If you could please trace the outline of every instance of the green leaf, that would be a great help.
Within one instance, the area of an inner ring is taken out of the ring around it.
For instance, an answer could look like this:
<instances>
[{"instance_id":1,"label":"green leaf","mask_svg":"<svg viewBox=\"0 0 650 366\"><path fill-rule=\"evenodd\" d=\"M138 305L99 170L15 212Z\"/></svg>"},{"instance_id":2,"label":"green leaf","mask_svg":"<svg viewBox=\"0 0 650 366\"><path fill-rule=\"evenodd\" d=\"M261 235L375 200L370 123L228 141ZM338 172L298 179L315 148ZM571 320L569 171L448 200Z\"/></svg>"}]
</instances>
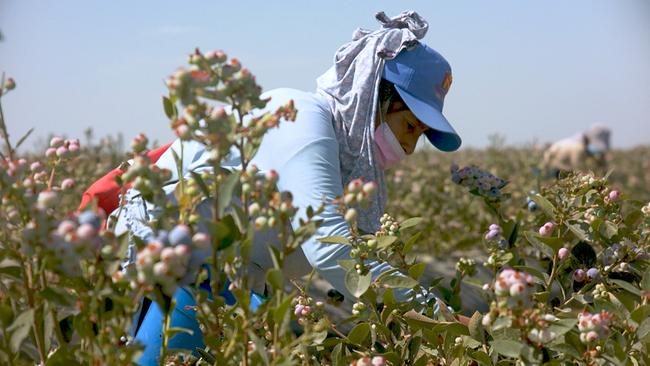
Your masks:
<instances>
[{"instance_id":1,"label":"green leaf","mask_svg":"<svg viewBox=\"0 0 650 366\"><path fill-rule=\"evenodd\" d=\"M349 239L345 237L341 236L327 236L329 237L325 237L317 238L318 241L322 243L329 244L338 244L351 245L351 243Z\"/></svg>"},{"instance_id":2,"label":"green leaf","mask_svg":"<svg viewBox=\"0 0 650 366\"><path fill-rule=\"evenodd\" d=\"M399 224L400 230L412 227L416 225L417 225L423 221L423 218L421 217L413 217L415 218L410 218L404 221Z\"/></svg>"},{"instance_id":3,"label":"green leaf","mask_svg":"<svg viewBox=\"0 0 650 366\"><path fill-rule=\"evenodd\" d=\"M631 312L630 317L633 320L638 323L640 323L650 315L650 304L645 304L647 305L642 305L638 307L638 308Z\"/></svg>"},{"instance_id":4,"label":"green leaf","mask_svg":"<svg viewBox=\"0 0 650 366\"><path fill-rule=\"evenodd\" d=\"M219 217L223 216L225 209L229 206L233 196L234 191L236 186L239 181L240 176L239 172L233 172L229 174L219 186L218 203L218 213Z\"/></svg>"},{"instance_id":5,"label":"green leaf","mask_svg":"<svg viewBox=\"0 0 650 366\"><path fill-rule=\"evenodd\" d=\"M418 279L424 272L426 268L426 263L421 262L423 263L419 263L413 264L408 270L410 278L411 277L415 279Z\"/></svg>"},{"instance_id":6,"label":"green leaf","mask_svg":"<svg viewBox=\"0 0 650 366\"><path fill-rule=\"evenodd\" d=\"M48 287L39 293L40 295L47 300L55 304L63 306L67 306L71 305L70 300L70 295L66 293L62 293L62 290L58 290L52 287Z\"/></svg>"},{"instance_id":7,"label":"green leaf","mask_svg":"<svg viewBox=\"0 0 650 366\"><path fill-rule=\"evenodd\" d=\"M353 327L351 331L349 332L347 337L350 343L354 345L360 345L369 344L370 338L369 339L370 331L370 326L367 322L362 322Z\"/></svg>"},{"instance_id":8,"label":"green leaf","mask_svg":"<svg viewBox=\"0 0 650 366\"><path fill-rule=\"evenodd\" d=\"M618 232L618 228L616 225L609 221L605 221L600 225L599 230L600 234L604 236L605 238L610 239L615 236Z\"/></svg>"},{"instance_id":9,"label":"green leaf","mask_svg":"<svg viewBox=\"0 0 650 366\"><path fill-rule=\"evenodd\" d=\"M14 147L14 150L17 150L22 144L31 134L34 130L34 128L30 128L18 141Z\"/></svg>"},{"instance_id":10,"label":"green leaf","mask_svg":"<svg viewBox=\"0 0 650 366\"><path fill-rule=\"evenodd\" d=\"M391 245L398 239L396 236L382 236L377 238L378 243L377 246L378 249L381 250L388 248Z\"/></svg>"},{"instance_id":11,"label":"green leaf","mask_svg":"<svg viewBox=\"0 0 650 366\"><path fill-rule=\"evenodd\" d=\"M476 351L472 350L468 350L468 355L473 359L477 361L480 365L491 366L493 365L490 357L485 352L478 350Z\"/></svg>"},{"instance_id":12,"label":"green leaf","mask_svg":"<svg viewBox=\"0 0 650 366\"><path fill-rule=\"evenodd\" d=\"M7 330L12 332L10 339L10 345L13 352L18 352L20 346L25 339L29 334L34 318L35 313L33 309L29 309L17 316L11 325Z\"/></svg>"},{"instance_id":13,"label":"green leaf","mask_svg":"<svg viewBox=\"0 0 650 366\"><path fill-rule=\"evenodd\" d=\"M523 346L521 343L515 341L507 340L494 340L491 344L493 350L502 355L507 357L516 358L520 356Z\"/></svg>"},{"instance_id":14,"label":"green leaf","mask_svg":"<svg viewBox=\"0 0 650 366\"><path fill-rule=\"evenodd\" d=\"M50 354L49 354L47 359L44 366L70 366L81 365L74 357L74 353L72 353L70 349L64 346L65 347L58 347Z\"/></svg>"},{"instance_id":15,"label":"green leaf","mask_svg":"<svg viewBox=\"0 0 650 366\"><path fill-rule=\"evenodd\" d=\"M198 185L205 197L206 198L210 198L211 196L209 188L208 188L200 174L194 171L190 171L191 176Z\"/></svg>"},{"instance_id":16,"label":"green leaf","mask_svg":"<svg viewBox=\"0 0 650 366\"><path fill-rule=\"evenodd\" d=\"M380 285L387 288L412 288L420 283L418 281L410 277L404 275L400 273L395 273L388 276L386 276L380 279Z\"/></svg>"},{"instance_id":17,"label":"green leaf","mask_svg":"<svg viewBox=\"0 0 650 366\"><path fill-rule=\"evenodd\" d=\"M23 271L21 267L15 266L9 266L5 267L0 267L0 277L4 277L4 276L12 278L12 279L21 281L22 279Z\"/></svg>"},{"instance_id":18,"label":"green leaf","mask_svg":"<svg viewBox=\"0 0 650 366\"><path fill-rule=\"evenodd\" d=\"M337 262L339 265L340 266L347 271L350 271L355 270L356 261L354 260L338 260Z\"/></svg>"},{"instance_id":19,"label":"green leaf","mask_svg":"<svg viewBox=\"0 0 650 366\"><path fill-rule=\"evenodd\" d=\"M416 234L410 237L404 245L402 252L407 255L411 250L414 245L418 240L423 232L417 232Z\"/></svg>"},{"instance_id":20,"label":"green leaf","mask_svg":"<svg viewBox=\"0 0 650 366\"><path fill-rule=\"evenodd\" d=\"M553 259L554 252L553 248L538 239L537 235L531 231L524 232L524 236L531 245L541 252L546 256Z\"/></svg>"},{"instance_id":21,"label":"green leaf","mask_svg":"<svg viewBox=\"0 0 650 366\"><path fill-rule=\"evenodd\" d=\"M625 290L635 295L640 296L641 296L640 290L628 282L622 280L616 279L611 279L610 281Z\"/></svg>"},{"instance_id":22,"label":"green leaf","mask_svg":"<svg viewBox=\"0 0 650 366\"><path fill-rule=\"evenodd\" d=\"M279 291L283 289L284 281L283 274L281 270L273 268L272 268L267 271L267 279L268 283L272 286L274 290Z\"/></svg>"},{"instance_id":23,"label":"green leaf","mask_svg":"<svg viewBox=\"0 0 650 366\"><path fill-rule=\"evenodd\" d=\"M478 311L475 311L468 323L468 329L471 337L476 340L481 342L485 342L484 335L484 329L481 321L483 317Z\"/></svg>"},{"instance_id":24,"label":"green leaf","mask_svg":"<svg viewBox=\"0 0 650 366\"><path fill-rule=\"evenodd\" d=\"M567 318L563 319L559 319L553 322L549 326L549 330L555 333L558 337L572 330L578 322L577 318Z\"/></svg>"},{"instance_id":25,"label":"green leaf","mask_svg":"<svg viewBox=\"0 0 650 366\"><path fill-rule=\"evenodd\" d=\"M646 318L648 319L643 320L637 329L637 337L640 339L644 339L650 332L650 318Z\"/></svg>"},{"instance_id":26,"label":"green leaf","mask_svg":"<svg viewBox=\"0 0 650 366\"><path fill-rule=\"evenodd\" d=\"M544 197L539 194L535 194L530 196L530 197L542 210L548 217L554 220L555 220L555 212L556 210L552 203L549 201Z\"/></svg>"},{"instance_id":27,"label":"green leaf","mask_svg":"<svg viewBox=\"0 0 650 366\"><path fill-rule=\"evenodd\" d=\"M640 283L641 288L645 291L650 291L650 270L646 270Z\"/></svg>"},{"instance_id":28,"label":"green leaf","mask_svg":"<svg viewBox=\"0 0 650 366\"><path fill-rule=\"evenodd\" d=\"M177 112L176 108L169 98L168 98L164 96L161 98L163 99L163 103L164 111L166 115L169 119L173 119L176 118Z\"/></svg>"},{"instance_id":29,"label":"green leaf","mask_svg":"<svg viewBox=\"0 0 650 366\"><path fill-rule=\"evenodd\" d=\"M368 289L371 283L371 273L369 272L364 275L357 274L356 270L351 270L346 273L344 280L347 290L354 296L358 298Z\"/></svg>"},{"instance_id":30,"label":"green leaf","mask_svg":"<svg viewBox=\"0 0 650 366\"><path fill-rule=\"evenodd\" d=\"M290 307L293 297L293 295L289 295L291 296L287 296L277 307L276 306L273 312L273 318L276 324L280 324L289 314L289 311Z\"/></svg>"},{"instance_id":31,"label":"green leaf","mask_svg":"<svg viewBox=\"0 0 650 366\"><path fill-rule=\"evenodd\" d=\"M588 236L586 231L578 224L567 224L567 226L578 239L583 241L588 240Z\"/></svg>"}]
</instances>

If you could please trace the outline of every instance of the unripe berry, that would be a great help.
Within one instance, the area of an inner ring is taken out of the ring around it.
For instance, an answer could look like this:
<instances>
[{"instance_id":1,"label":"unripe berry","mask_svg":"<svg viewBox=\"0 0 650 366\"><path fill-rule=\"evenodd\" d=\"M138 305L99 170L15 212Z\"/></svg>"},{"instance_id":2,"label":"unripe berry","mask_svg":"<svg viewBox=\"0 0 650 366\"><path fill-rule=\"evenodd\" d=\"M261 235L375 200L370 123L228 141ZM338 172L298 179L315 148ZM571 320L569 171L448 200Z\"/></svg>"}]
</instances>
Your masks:
<instances>
[{"instance_id":1,"label":"unripe berry","mask_svg":"<svg viewBox=\"0 0 650 366\"><path fill-rule=\"evenodd\" d=\"M559 259L563 259L568 256L569 252L569 250L568 249L563 247L559 249L558 254Z\"/></svg>"},{"instance_id":2,"label":"unripe berry","mask_svg":"<svg viewBox=\"0 0 650 366\"><path fill-rule=\"evenodd\" d=\"M378 185L374 182L368 182L364 184L362 189L364 193L368 194L366 195L371 195L376 192L377 186Z\"/></svg>"},{"instance_id":3,"label":"unripe berry","mask_svg":"<svg viewBox=\"0 0 650 366\"><path fill-rule=\"evenodd\" d=\"M351 208L347 210L344 217L346 222L350 223L350 224L356 221L357 215L357 211L353 208Z\"/></svg>"},{"instance_id":4,"label":"unripe berry","mask_svg":"<svg viewBox=\"0 0 650 366\"><path fill-rule=\"evenodd\" d=\"M64 139L60 137L54 136L50 141L50 147L57 148L63 145L64 143Z\"/></svg>"},{"instance_id":5,"label":"unripe berry","mask_svg":"<svg viewBox=\"0 0 650 366\"><path fill-rule=\"evenodd\" d=\"M65 190L69 190L75 187L75 182L74 180L70 178L67 178L63 180L61 184L61 189Z\"/></svg>"}]
</instances>

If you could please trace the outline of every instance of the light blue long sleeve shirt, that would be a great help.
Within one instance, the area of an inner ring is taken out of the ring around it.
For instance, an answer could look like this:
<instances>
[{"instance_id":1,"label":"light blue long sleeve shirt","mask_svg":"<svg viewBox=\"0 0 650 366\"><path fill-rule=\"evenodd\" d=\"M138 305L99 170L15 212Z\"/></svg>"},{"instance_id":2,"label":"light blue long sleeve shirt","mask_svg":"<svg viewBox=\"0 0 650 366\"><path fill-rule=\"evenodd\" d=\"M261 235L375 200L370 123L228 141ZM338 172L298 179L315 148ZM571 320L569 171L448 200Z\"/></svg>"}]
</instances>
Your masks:
<instances>
[{"instance_id":1,"label":"light blue long sleeve shirt","mask_svg":"<svg viewBox=\"0 0 650 366\"><path fill-rule=\"evenodd\" d=\"M346 289L344 281L346 271L337 262L341 260L349 260L351 247L338 244L322 244L317 238L337 235L350 238L350 229L347 223L331 202L334 198L343 196L343 185L340 170L339 149L332 121L333 116L325 99L317 94L284 88L270 91L263 95L272 97L264 111L273 111L292 98L298 112L296 122L282 121L279 127L271 130L265 135L258 151L251 162L262 171L274 169L279 173L278 190L289 191L293 194L293 205L300 210L292 222L293 228L297 228L299 218L306 218L306 207L318 208L324 201L324 211L317 217L323 221L315 235L302 245L303 252L310 265L335 288L347 297L354 298ZM208 168L206 161L208 157L204 146L196 142L185 142L183 148L183 172L200 171ZM177 180L176 165L170 150L162 155L156 165L172 170L172 182ZM237 151L233 150L221 166L228 169L241 169L241 162ZM373 279L383 273L394 268L387 263L368 262ZM395 293L397 300L405 301L412 297L413 291L409 289L397 289ZM431 299L433 294L417 294L417 298L421 303ZM171 147L179 154L181 141L177 139ZM167 186L166 191L172 194L174 186Z\"/></svg>"}]
</instances>

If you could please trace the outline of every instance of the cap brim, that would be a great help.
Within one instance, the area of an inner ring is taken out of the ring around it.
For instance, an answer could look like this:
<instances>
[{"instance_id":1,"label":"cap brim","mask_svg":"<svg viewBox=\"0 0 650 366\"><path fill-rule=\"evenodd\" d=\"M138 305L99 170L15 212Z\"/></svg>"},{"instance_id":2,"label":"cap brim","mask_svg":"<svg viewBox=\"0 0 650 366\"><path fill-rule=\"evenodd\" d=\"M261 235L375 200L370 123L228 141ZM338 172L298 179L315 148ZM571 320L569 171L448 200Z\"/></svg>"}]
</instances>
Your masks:
<instances>
[{"instance_id":1,"label":"cap brim","mask_svg":"<svg viewBox=\"0 0 650 366\"><path fill-rule=\"evenodd\" d=\"M448 152L457 150L461 145L462 141L460 137L440 111L432 105L417 98L406 91L395 85L395 88L414 115L423 123L431 129L424 132L431 143L440 150Z\"/></svg>"}]
</instances>

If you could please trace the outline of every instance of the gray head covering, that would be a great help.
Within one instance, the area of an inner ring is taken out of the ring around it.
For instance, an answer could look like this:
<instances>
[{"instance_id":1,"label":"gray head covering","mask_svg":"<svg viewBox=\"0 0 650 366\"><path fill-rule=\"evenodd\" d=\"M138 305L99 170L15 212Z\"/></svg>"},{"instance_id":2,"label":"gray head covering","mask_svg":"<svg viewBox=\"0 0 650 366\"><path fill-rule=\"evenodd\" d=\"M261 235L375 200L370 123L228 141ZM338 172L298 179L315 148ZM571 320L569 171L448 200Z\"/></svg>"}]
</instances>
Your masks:
<instances>
[{"instance_id":1,"label":"gray head covering","mask_svg":"<svg viewBox=\"0 0 650 366\"><path fill-rule=\"evenodd\" d=\"M334 118L334 126L339 146L342 181L344 186L356 178L376 182L380 188L368 207L359 209L358 226L360 230L370 233L378 229L380 217L383 213L386 199L386 191L383 172L374 158L374 123L378 106L378 86L383 73L384 60L394 58L402 49L414 47L425 36L429 24L414 11L406 11L393 18L389 18L382 12L376 13L376 18L381 24L383 28L373 31L358 28L353 35L353 40L339 48L335 55L333 66L317 79L317 91L328 99Z\"/></svg>"}]
</instances>

